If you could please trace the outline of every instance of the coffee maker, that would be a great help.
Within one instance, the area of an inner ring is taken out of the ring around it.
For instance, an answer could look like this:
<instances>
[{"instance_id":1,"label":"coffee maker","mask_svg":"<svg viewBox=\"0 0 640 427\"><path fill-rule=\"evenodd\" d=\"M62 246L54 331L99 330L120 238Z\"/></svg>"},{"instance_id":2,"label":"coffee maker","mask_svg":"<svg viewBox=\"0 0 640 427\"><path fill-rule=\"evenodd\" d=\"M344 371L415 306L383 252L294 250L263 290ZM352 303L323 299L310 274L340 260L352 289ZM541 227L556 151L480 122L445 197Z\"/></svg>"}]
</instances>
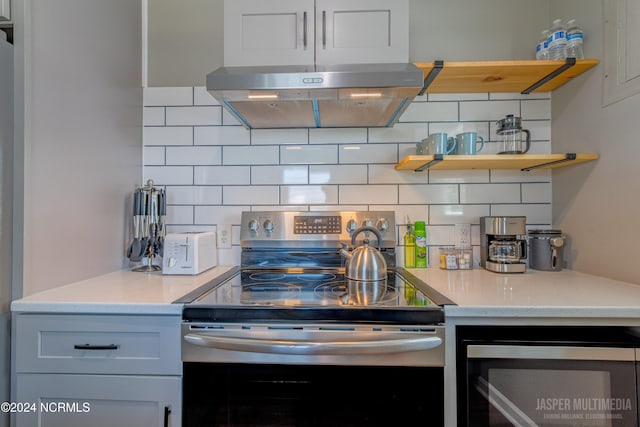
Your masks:
<instances>
[{"instance_id":1,"label":"coffee maker","mask_svg":"<svg viewBox=\"0 0 640 427\"><path fill-rule=\"evenodd\" d=\"M526 222L526 217L522 216L485 216L480 218L481 257L480 258L480 266L490 271L501 273L524 273L526 269L526 265L524 261L527 257Z\"/></svg>"}]
</instances>

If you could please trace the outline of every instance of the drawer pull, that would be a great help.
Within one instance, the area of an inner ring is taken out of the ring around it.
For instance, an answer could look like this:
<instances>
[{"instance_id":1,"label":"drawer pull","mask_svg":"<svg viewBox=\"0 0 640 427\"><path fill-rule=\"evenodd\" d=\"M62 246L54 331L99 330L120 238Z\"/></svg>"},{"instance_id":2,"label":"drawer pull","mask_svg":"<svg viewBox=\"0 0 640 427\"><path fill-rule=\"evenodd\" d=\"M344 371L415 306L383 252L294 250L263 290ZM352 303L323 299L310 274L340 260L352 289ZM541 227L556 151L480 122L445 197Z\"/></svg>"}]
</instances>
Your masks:
<instances>
[{"instance_id":1,"label":"drawer pull","mask_svg":"<svg viewBox=\"0 0 640 427\"><path fill-rule=\"evenodd\" d=\"M98 345L84 344L80 345L76 344L75 346L74 344L74 349L83 350L117 350L120 346L115 344L103 345Z\"/></svg>"}]
</instances>

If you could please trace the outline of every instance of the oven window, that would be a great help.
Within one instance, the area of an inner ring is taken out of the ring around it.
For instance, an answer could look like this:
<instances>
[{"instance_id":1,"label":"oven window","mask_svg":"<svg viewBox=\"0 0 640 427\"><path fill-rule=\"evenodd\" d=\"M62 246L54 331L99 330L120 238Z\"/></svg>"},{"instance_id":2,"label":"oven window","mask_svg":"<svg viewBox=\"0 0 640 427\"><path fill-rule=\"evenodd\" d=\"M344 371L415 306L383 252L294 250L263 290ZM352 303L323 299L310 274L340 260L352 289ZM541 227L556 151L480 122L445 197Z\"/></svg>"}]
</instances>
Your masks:
<instances>
[{"instance_id":1,"label":"oven window","mask_svg":"<svg viewBox=\"0 0 640 427\"><path fill-rule=\"evenodd\" d=\"M330 366L255 365L198 363L185 363L183 386L183 425L191 427L202 426L248 427L263 426L325 426L330 427L443 425L443 368Z\"/></svg>"},{"instance_id":2,"label":"oven window","mask_svg":"<svg viewBox=\"0 0 640 427\"><path fill-rule=\"evenodd\" d=\"M468 363L467 389L469 406L468 426L584 426L599 427L622 426L637 427L637 403L635 363L619 361L539 360L519 359L470 359Z\"/></svg>"}]
</instances>

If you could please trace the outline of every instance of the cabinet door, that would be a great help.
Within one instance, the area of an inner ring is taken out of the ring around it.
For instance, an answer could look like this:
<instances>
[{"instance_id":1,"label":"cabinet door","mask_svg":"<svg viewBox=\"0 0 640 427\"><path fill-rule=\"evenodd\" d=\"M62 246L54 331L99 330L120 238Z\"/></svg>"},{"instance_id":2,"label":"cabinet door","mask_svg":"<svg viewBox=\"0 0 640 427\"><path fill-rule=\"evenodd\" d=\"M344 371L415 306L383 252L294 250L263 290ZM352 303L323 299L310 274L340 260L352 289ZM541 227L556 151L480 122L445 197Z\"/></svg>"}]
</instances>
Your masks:
<instances>
[{"instance_id":1,"label":"cabinet door","mask_svg":"<svg viewBox=\"0 0 640 427\"><path fill-rule=\"evenodd\" d=\"M603 104L608 105L634 95L640 93L640 51L637 47L637 41L640 36L640 2L633 0L605 0L604 5L604 83Z\"/></svg>"},{"instance_id":2,"label":"cabinet door","mask_svg":"<svg viewBox=\"0 0 640 427\"><path fill-rule=\"evenodd\" d=\"M6 21L10 21L11 19L11 0L0 0L0 22Z\"/></svg>"},{"instance_id":3,"label":"cabinet door","mask_svg":"<svg viewBox=\"0 0 640 427\"><path fill-rule=\"evenodd\" d=\"M409 10L408 0L316 0L316 64L379 63L408 62Z\"/></svg>"},{"instance_id":4,"label":"cabinet door","mask_svg":"<svg viewBox=\"0 0 640 427\"><path fill-rule=\"evenodd\" d=\"M314 0L224 0L224 66L277 65L312 65L314 61Z\"/></svg>"},{"instance_id":5,"label":"cabinet door","mask_svg":"<svg viewBox=\"0 0 640 427\"><path fill-rule=\"evenodd\" d=\"M15 413L15 427L88 427L162 427L167 426L176 427L181 425L181 379L177 377L160 377L93 375L27 374L17 374L15 401L21 404L34 405L30 407L30 411L22 411Z\"/></svg>"}]
</instances>

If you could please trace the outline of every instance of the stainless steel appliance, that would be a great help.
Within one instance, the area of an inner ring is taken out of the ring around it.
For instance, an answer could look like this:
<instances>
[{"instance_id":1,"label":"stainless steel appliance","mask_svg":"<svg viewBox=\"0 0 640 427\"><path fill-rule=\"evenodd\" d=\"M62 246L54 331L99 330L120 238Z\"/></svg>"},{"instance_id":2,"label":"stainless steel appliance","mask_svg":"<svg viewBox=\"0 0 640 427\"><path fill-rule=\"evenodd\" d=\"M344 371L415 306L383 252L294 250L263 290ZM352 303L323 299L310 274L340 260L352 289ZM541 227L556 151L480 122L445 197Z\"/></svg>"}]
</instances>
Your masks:
<instances>
[{"instance_id":1,"label":"stainless steel appliance","mask_svg":"<svg viewBox=\"0 0 640 427\"><path fill-rule=\"evenodd\" d=\"M480 266L490 271L501 273L522 273L526 271L526 265L523 261L527 258L526 225L526 217L522 216L486 216L480 218L481 257L480 260Z\"/></svg>"},{"instance_id":2,"label":"stainless steel appliance","mask_svg":"<svg viewBox=\"0 0 640 427\"><path fill-rule=\"evenodd\" d=\"M529 246L529 267L533 269L547 271L561 271L564 266L564 248L566 239L561 230L553 229L549 230L543 229L530 230L528 234Z\"/></svg>"},{"instance_id":3,"label":"stainless steel appliance","mask_svg":"<svg viewBox=\"0 0 640 427\"><path fill-rule=\"evenodd\" d=\"M212 96L247 128L338 127L391 127L424 86L424 72L412 63L388 63L384 64L371 64L291 66L237 67L221 67L207 75L207 89Z\"/></svg>"},{"instance_id":4,"label":"stainless steel appliance","mask_svg":"<svg viewBox=\"0 0 640 427\"><path fill-rule=\"evenodd\" d=\"M551 326L460 326L456 329L458 356L457 389L458 425L490 427L507 426L574 426L609 427L613 426L636 427L640 424L638 415L639 401L638 384L640 361L640 327Z\"/></svg>"},{"instance_id":5,"label":"stainless steel appliance","mask_svg":"<svg viewBox=\"0 0 640 427\"><path fill-rule=\"evenodd\" d=\"M241 266L183 298L182 353L184 368L183 425L267 426L282 425L348 426L416 425L428 419L439 425L443 424L444 326L443 305L452 303L404 269L395 267L396 226L393 212L242 212ZM379 247L387 265L384 281L347 280L340 247L351 242L356 231L358 244L374 235L372 230L360 227L374 227L381 236ZM421 393L412 393L416 383L421 385Z\"/></svg>"},{"instance_id":6,"label":"stainless steel appliance","mask_svg":"<svg viewBox=\"0 0 640 427\"><path fill-rule=\"evenodd\" d=\"M340 251L346 261L345 270L345 276L348 281L362 282L365 285L370 285L374 282L387 281L387 265L385 259L379 251L380 247L377 249L369 244L369 239L364 239L363 245L356 247L356 239L359 233L369 231L374 233L378 242L382 242L382 235L375 227L361 227L352 233L352 244L355 248L352 252L348 252L345 248Z\"/></svg>"}]
</instances>

